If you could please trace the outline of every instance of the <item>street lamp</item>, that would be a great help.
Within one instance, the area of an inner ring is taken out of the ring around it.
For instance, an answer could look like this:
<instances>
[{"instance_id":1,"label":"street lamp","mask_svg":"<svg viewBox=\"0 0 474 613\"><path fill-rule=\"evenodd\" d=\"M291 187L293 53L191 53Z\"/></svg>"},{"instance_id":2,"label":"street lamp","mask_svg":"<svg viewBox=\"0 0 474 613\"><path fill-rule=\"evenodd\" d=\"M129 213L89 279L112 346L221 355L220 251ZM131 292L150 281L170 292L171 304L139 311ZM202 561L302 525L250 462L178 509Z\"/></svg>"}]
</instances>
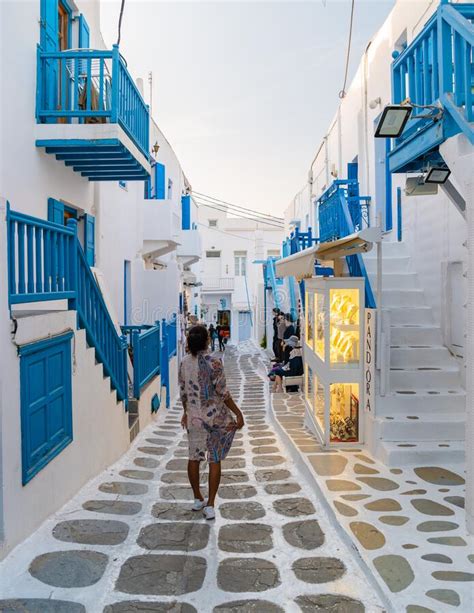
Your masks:
<instances>
[{"instance_id":1,"label":"street lamp","mask_svg":"<svg viewBox=\"0 0 474 613\"><path fill-rule=\"evenodd\" d=\"M402 133L410 117L413 108L409 105L387 105L384 109L375 131L375 137L382 138L398 138Z\"/></svg>"},{"instance_id":2,"label":"street lamp","mask_svg":"<svg viewBox=\"0 0 474 613\"><path fill-rule=\"evenodd\" d=\"M442 167L430 167L428 168L426 176L424 180L425 183L444 184L448 179L451 173L450 169L446 166Z\"/></svg>"}]
</instances>

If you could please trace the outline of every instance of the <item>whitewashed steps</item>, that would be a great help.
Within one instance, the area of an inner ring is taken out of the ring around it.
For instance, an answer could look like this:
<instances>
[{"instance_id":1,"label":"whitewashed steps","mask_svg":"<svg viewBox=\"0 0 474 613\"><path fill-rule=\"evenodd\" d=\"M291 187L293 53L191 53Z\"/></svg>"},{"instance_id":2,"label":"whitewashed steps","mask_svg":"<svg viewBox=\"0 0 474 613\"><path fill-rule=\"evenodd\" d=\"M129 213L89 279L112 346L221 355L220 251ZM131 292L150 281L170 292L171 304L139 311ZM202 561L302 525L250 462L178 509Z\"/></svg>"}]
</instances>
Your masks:
<instances>
[{"instance_id":1,"label":"whitewashed steps","mask_svg":"<svg viewBox=\"0 0 474 613\"><path fill-rule=\"evenodd\" d=\"M465 420L463 412L451 413L444 413L436 415L425 414L420 416L416 415L390 416L378 418L379 424L379 432L382 439L397 442L429 441L438 440L442 438L447 440L460 441L464 440Z\"/></svg>"},{"instance_id":2,"label":"whitewashed steps","mask_svg":"<svg viewBox=\"0 0 474 613\"><path fill-rule=\"evenodd\" d=\"M399 324L395 326L392 322L391 331L391 345L402 346L424 345L428 346L433 345L440 345L442 342L441 328L433 325L405 325Z\"/></svg>"},{"instance_id":3,"label":"whitewashed steps","mask_svg":"<svg viewBox=\"0 0 474 613\"><path fill-rule=\"evenodd\" d=\"M431 367L429 366L437 367L448 366L452 364L452 356L446 347L441 345L431 345L427 344L413 345L392 345L390 349L391 368Z\"/></svg>"},{"instance_id":4,"label":"whitewashed steps","mask_svg":"<svg viewBox=\"0 0 474 613\"><path fill-rule=\"evenodd\" d=\"M423 414L433 415L441 413L445 413L449 416L451 412L456 413L460 413L464 411L466 398L464 389L459 388L456 390L414 390L404 393L393 392L383 397L378 399L377 410L378 415L383 416L410 415L416 415L420 416Z\"/></svg>"},{"instance_id":5,"label":"whitewashed steps","mask_svg":"<svg viewBox=\"0 0 474 613\"><path fill-rule=\"evenodd\" d=\"M442 466L444 461L450 464L464 463L464 443L461 441L440 440L428 442L424 441L400 443L383 441L379 446L378 458L388 466L414 466L429 465ZM465 465L461 465L458 472L462 473Z\"/></svg>"},{"instance_id":6,"label":"whitewashed steps","mask_svg":"<svg viewBox=\"0 0 474 613\"><path fill-rule=\"evenodd\" d=\"M454 390L460 387L461 382L460 377L460 372L456 363L452 365L440 367L430 366L424 366L416 368L410 368L390 369L390 386L391 390L399 392L401 391L422 389L431 390Z\"/></svg>"},{"instance_id":7,"label":"whitewashed steps","mask_svg":"<svg viewBox=\"0 0 474 613\"><path fill-rule=\"evenodd\" d=\"M464 451L463 440L465 429L465 392L462 388L459 364L443 344L441 329L435 323L431 306L427 305L418 275L410 267L410 258L406 247L403 243L383 242L383 292L382 307L390 312L390 391L386 396L377 398L377 411L374 422L377 455L390 466L397 466L435 462L462 462ZM376 289L376 251L372 250L364 259L373 288Z\"/></svg>"}]
</instances>

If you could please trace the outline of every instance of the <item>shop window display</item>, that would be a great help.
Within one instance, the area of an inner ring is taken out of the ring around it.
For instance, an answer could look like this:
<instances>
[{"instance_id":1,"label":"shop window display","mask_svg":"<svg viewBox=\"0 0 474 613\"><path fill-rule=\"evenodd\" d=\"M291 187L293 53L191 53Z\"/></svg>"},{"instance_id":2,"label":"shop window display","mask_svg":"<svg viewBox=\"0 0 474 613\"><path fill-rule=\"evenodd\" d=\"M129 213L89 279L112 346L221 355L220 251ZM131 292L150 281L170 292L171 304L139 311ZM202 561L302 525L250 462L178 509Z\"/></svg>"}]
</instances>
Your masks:
<instances>
[{"instance_id":1,"label":"shop window display","mask_svg":"<svg viewBox=\"0 0 474 613\"><path fill-rule=\"evenodd\" d=\"M330 357L331 365L336 365L340 364L358 366L359 362L360 332L359 291L356 289L330 289Z\"/></svg>"},{"instance_id":2,"label":"shop window display","mask_svg":"<svg viewBox=\"0 0 474 613\"><path fill-rule=\"evenodd\" d=\"M309 404L313 407L313 379L314 377L312 369L306 364L305 371L305 392L306 398Z\"/></svg>"},{"instance_id":3,"label":"shop window display","mask_svg":"<svg viewBox=\"0 0 474 613\"><path fill-rule=\"evenodd\" d=\"M359 419L359 385L356 383L335 383L330 385L330 442L357 442L359 439L358 427Z\"/></svg>"},{"instance_id":4,"label":"shop window display","mask_svg":"<svg viewBox=\"0 0 474 613\"><path fill-rule=\"evenodd\" d=\"M313 302L314 298L312 293L307 292L305 297L306 311L306 328L305 341L312 349L314 341L314 317Z\"/></svg>"}]
</instances>

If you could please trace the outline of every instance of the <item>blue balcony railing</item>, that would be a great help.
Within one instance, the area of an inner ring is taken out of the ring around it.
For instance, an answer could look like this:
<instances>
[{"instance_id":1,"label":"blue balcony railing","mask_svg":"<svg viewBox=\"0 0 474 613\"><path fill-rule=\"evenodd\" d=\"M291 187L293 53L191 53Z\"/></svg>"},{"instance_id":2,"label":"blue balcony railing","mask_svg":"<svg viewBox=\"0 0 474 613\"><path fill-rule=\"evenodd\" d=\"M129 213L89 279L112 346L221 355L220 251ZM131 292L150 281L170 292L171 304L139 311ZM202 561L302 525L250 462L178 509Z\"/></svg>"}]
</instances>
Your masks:
<instances>
[{"instance_id":1,"label":"blue balcony railing","mask_svg":"<svg viewBox=\"0 0 474 613\"><path fill-rule=\"evenodd\" d=\"M341 181L337 179L320 197L317 202L319 217L320 241L324 242L336 240L350 235L369 226L369 211L370 197L358 196L358 180ZM365 297L366 307L375 308L375 300L368 275L361 254L356 254L346 257L346 259L350 275L354 277L365 277Z\"/></svg>"},{"instance_id":2,"label":"blue balcony railing","mask_svg":"<svg viewBox=\"0 0 474 613\"><path fill-rule=\"evenodd\" d=\"M111 51L85 49L56 52L44 52L38 46L37 89L36 114L39 123L118 123L148 160L149 154L149 110L128 71L125 63L119 52L119 48L116 44Z\"/></svg>"},{"instance_id":3,"label":"blue balcony railing","mask_svg":"<svg viewBox=\"0 0 474 613\"><path fill-rule=\"evenodd\" d=\"M473 57L474 37L474 3L451 4L443 0L437 10L417 37L398 55L395 51L392 67L392 100L397 105L408 98L414 107L411 120L397 144L401 143L420 130L433 124L433 120L439 120L445 110L450 115L457 132L462 131L474 142L474 128L468 124L474 120L474 61Z\"/></svg>"}]
</instances>

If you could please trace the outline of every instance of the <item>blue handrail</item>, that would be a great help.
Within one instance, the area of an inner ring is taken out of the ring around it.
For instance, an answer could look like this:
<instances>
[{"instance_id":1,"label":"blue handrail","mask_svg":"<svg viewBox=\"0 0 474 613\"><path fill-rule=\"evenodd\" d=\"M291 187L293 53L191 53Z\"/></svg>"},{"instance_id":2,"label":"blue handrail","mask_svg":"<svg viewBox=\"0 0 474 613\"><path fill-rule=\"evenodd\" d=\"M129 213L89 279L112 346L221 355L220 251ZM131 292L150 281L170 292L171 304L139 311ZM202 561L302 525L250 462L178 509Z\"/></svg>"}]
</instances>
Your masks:
<instances>
[{"instance_id":1,"label":"blue handrail","mask_svg":"<svg viewBox=\"0 0 474 613\"><path fill-rule=\"evenodd\" d=\"M129 73L123 60L120 55L118 46L114 45L112 51L104 51L87 49L45 52L38 47L37 92L37 105L36 114L38 123L56 122L60 117L70 122L118 123L124 130L148 160L149 153L149 110Z\"/></svg>"},{"instance_id":2,"label":"blue handrail","mask_svg":"<svg viewBox=\"0 0 474 613\"><path fill-rule=\"evenodd\" d=\"M165 387L166 397L166 407L169 407L170 403L170 392L169 369L169 358L168 337L166 320L164 319L162 320L161 329L162 332L161 337L161 388Z\"/></svg>"},{"instance_id":3,"label":"blue handrail","mask_svg":"<svg viewBox=\"0 0 474 613\"><path fill-rule=\"evenodd\" d=\"M474 42L474 3L464 3L453 5L443 1L417 37L398 55L394 54L395 58L392 64L392 101L398 104L409 98L411 103L415 105L412 115L412 120L398 142L405 140L416 131L432 123L432 118L439 115L437 109L418 108L441 103L461 130L474 142L474 129L468 124L474 120L474 97L472 89L474 84L474 64L472 57Z\"/></svg>"},{"instance_id":4,"label":"blue handrail","mask_svg":"<svg viewBox=\"0 0 474 613\"><path fill-rule=\"evenodd\" d=\"M127 351L127 344L126 337L119 335L111 318L103 297L88 263L80 243L76 240L75 247L77 272L77 281L76 300L69 306L77 310L78 323L79 327L85 329L88 343L95 348L97 358L103 364L104 372L110 377L112 385L116 390L119 400L126 400L128 396ZM78 222L70 218L67 225L72 226Z\"/></svg>"},{"instance_id":5,"label":"blue handrail","mask_svg":"<svg viewBox=\"0 0 474 613\"><path fill-rule=\"evenodd\" d=\"M134 377L133 386L134 397L138 399L142 388L153 378L160 372L161 348L160 323L156 322L155 326L133 326L131 332L131 342L133 358Z\"/></svg>"},{"instance_id":6,"label":"blue handrail","mask_svg":"<svg viewBox=\"0 0 474 613\"><path fill-rule=\"evenodd\" d=\"M370 198L358 196L358 187L355 189L356 180L343 181L337 180L324 192L317 202L319 213L320 235L320 241L325 242L335 240L349 235L360 230L369 223L368 209ZM367 308L375 308L375 300L368 275L361 254L347 256L346 260L351 277L365 277L365 302Z\"/></svg>"}]
</instances>

